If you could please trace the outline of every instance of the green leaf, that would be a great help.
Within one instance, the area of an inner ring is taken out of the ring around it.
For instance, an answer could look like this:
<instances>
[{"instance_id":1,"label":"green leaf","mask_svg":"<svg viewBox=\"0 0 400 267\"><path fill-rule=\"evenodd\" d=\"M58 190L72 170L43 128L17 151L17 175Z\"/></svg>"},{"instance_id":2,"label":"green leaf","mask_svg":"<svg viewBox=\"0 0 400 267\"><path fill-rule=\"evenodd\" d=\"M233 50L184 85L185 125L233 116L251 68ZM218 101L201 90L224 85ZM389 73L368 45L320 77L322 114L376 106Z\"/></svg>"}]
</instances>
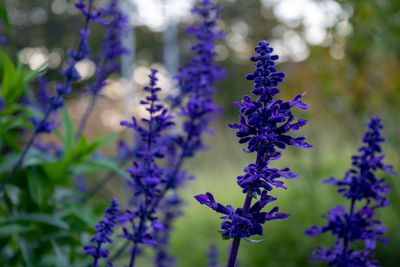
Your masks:
<instances>
[{"instance_id":1,"label":"green leaf","mask_svg":"<svg viewBox=\"0 0 400 267\"><path fill-rule=\"evenodd\" d=\"M66 108L65 107L61 109L61 117L63 128L64 133L63 138L64 149L63 160L68 159L71 155L73 151L74 147L74 132L75 132L73 123L71 118Z\"/></svg>"},{"instance_id":2,"label":"green leaf","mask_svg":"<svg viewBox=\"0 0 400 267\"><path fill-rule=\"evenodd\" d=\"M68 228L69 230L69 225L65 222L59 218L52 214L36 213L32 213L28 214L23 214L10 218L0 221L0 225L3 225L13 223L20 223L24 224L33 222L38 223L49 225L67 230Z\"/></svg>"},{"instance_id":3,"label":"green leaf","mask_svg":"<svg viewBox=\"0 0 400 267\"><path fill-rule=\"evenodd\" d=\"M98 216L93 213L92 210L91 210L86 207L81 205L80 206L74 205L72 205L66 208L66 210L72 215L73 215L83 222L88 226L92 227L96 224L98 220Z\"/></svg>"},{"instance_id":4,"label":"green leaf","mask_svg":"<svg viewBox=\"0 0 400 267\"><path fill-rule=\"evenodd\" d=\"M82 135L79 139L73 150L72 155L72 161L78 161L78 162L85 158L85 157L90 155L102 146L107 143L116 138L118 136L115 134L111 134L111 135L104 137L96 139L92 142L93 143L88 144L86 138Z\"/></svg>"},{"instance_id":5,"label":"green leaf","mask_svg":"<svg viewBox=\"0 0 400 267\"><path fill-rule=\"evenodd\" d=\"M12 224L10 225L6 225L0 226L0 237L7 237L16 233L22 233L30 230L31 229L30 227L16 224Z\"/></svg>"},{"instance_id":6,"label":"green leaf","mask_svg":"<svg viewBox=\"0 0 400 267\"><path fill-rule=\"evenodd\" d=\"M22 86L15 88L17 90L13 90L15 86L16 83L18 83L18 77L15 66L11 60L5 53L1 52L0 53L0 62L2 73L2 82L1 84L2 90L0 91L6 102L7 103L12 103L16 100L12 97L18 96L18 92L22 92L23 89Z\"/></svg>"},{"instance_id":7,"label":"green leaf","mask_svg":"<svg viewBox=\"0 0 400 267\"><path fill-rule=\"evenodd\" d=\"M12 168L12 166L14 166L18 160L19 156L19 154L12 154L10 155L5 157L3 161L3 159L1 160L0 169L0 174Z\"/></svg>"},{"instance_id":8,"label":"green leaf","mask_svg":"<svg viewBox=\"0 0 400 267\"><path fill-rule=\"evenodd\" d=\"M51 242L55 252L56 260L56 266L59 267L65 267L70 266L70 265L67 258L63 253L61 249L57 243L53 241Z\"/></svg>"},{"instance_id":9,"label":"green leaf","mask_svg":"<svg viewBox=\"0 0 400 267\"><path fill-rule=\"evenodd\" d=\"M26 240L26 239L21 236L18 239L19 244L22 254L23 257L26 264L26 266L31 267L29 266L34 266L33 261L33 253L32 249L29 245L29 244Z\"/></svg>"},{"instance_id":10,"label":"green leaf","mask_svg":"<svg viewBox=\"0 0 400 267\"><path fill-rule=\"evenodd\" d=\"M112 134L104 137L101 137L96 139L89 145L87 149L88 153L93 153L93 152L109 142L117 138L118 135L116 134Z\"/></svg>"},{"instance_id":11,"label":"green leaf","mask_svg":"<svg viewBox=\"0 0 400 267\"><path fill-rule=\"evenodd\" d=\"M43 176L39 171L37 167L31 167L27 172L28 186L32 201L33 200L40 207L43 203L45 191L45 186L46 186L45 182L45 178Z\"/></svg>"},{"instance_id":12,"label":"green leaf","mask_svg":"<svg viewBox=\"0 0 400 267\"><path fill-rule=\"evenodd\" d=\"M68 182L66 178L69 175L68 170L68 162L64 161L57 161L48 163L42 165L43 169L45 172L47 177L54 182L60 183L58 182L63 181Z\"/></svg>"},{"instance_id":13,"label":"green leaf","mask_svg":"<svg viewBox=\"0 0 400 267\"><path fill-rule=\"evenodd\" d=\"M40 165L57 161L57 158L51 154L45 153L35 148L31 148L27 153L23 165L25 167L31 166Z\"/></svg>"},{"instance_id":14,"label":"green leaf","mask_svg":"<svg viewBox=\"0 0 400 267\"><path fill-rule=\"evenodd\" d=\"M15 116L5 116L1 118L0 123L0 135L6 132L18 127L21 128L24 126L26 126L26 122L25 119L20 116Z\"/></svg>"},{"instance_id":15,"label":"green leaf","mask_svg":"<svg viewBox=\"0 0 400 267\"><path fill-rule=\"evenodd\" d=\"M3 3L0 2L0 18L5 24L5 25L9 26L10 25L8 17L8 14L6 9Z\"/></svg>"},{"instance_id":16,"label":"green leaf","mask_svg":"<svg viewBox=\"0 0 400 267\"><path fill-rule=\"evenodd\" d=\"M21 149L19 139L17 139L15 134L11 132L5 132L1 137L3 142L14 151L20 151Z\"/></svg>"},{"instance_id":17,"label":"green leaf","mask_svg":"<svg viewBox=\"0 0 400 267\"><path fill-rule=\"evenodd\" d=\"M81 163L71 165L70 168L71 170L74 174L87 173L95 172L105 170L111 170L122 176L126 178L130 177L128 173L123 170L119 165L118 162L112 160L99 158L101 159L94 159L86 160Z\"/></svg>"}]
</instances>

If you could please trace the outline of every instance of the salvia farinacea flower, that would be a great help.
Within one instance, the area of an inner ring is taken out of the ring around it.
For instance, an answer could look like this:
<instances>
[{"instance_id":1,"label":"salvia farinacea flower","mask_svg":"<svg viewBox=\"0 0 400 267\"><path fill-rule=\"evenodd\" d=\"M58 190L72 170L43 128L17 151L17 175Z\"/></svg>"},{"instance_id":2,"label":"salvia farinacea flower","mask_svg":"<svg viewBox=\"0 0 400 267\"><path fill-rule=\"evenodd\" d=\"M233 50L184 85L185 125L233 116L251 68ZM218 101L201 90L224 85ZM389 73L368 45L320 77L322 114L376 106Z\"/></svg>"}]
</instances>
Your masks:
<instances>
[{"instance_id":1,"label":"salvia farinacea flower","mask_svg":"<svg viewBox=\"0 0 400 267\"><path fill-rule=\"evenodd\" d=\"M94 60L96 67L96 72L93 81L89 84L87 89L92 95L88 105L80 121L76 135L78 137L80 136L93 109L97 97L106 84L107 79L111 74L120 70L119 58L123 55L129 53L128 49L123 46L121 39L128 29L128 18L121 10L119 4L119 0L110 0L109 4L102 9L101 8L101 13L103 20L102 24L104 28L103 47Z\"/></svg>"},{"instance_id":2,"label":"salvia farinacea flower","mask_svg":"<svg viewBox=\"0 0 400 267\"><path fill-rule=\"evenodd\" d=\"M167 191L173 194L163 199L161 206L166 207L160 209L164 226L163 230L159 231L157 237L159 237L159 246L157 250L156 262L157 266L170 266L172 261L172 257L168 255L166 250L169 240L169 236L170 226L176 217L182 213L180 209L182 202L175 190L182 186L186 180L195 178L183 169L184 162L189 158L194 156L198 151L204 147L203 142L203 133L212 131L209 128L209 123L221 109L215 103L213 99L216 92L215 83L226 76L226 70L221 68L215 61L216 55L216 40L224 38L224 34L218 29L217 23L220 18L221 10L213 1L207 0L199 0L192 10L192 14L197 16L201 19L198 23L187 28L187 33L192 34L196 37L197 41L192 47L193 55L185 65L179 68L178 73L174 78L177 80L178 89L178 95L170 97L172 109L179 108L179 114L183 127L183 131L177 135L176 132L169 134L169 143L166 157L165 176L168 184L163 188L162 195L166 195Z\"/></svg>"},{"instance_id":3,"label":"salvia farinacea flower","mask_svg":"<svg viewBox=\"0 0 400 267\"><path fill-rule=\"evenodd\" d=\"M72 91L72 82L76 81L80 78L80 74L76 68L76 64L83 59L88 58L90 51L90 47L88 41L89 33L90 35L89 25L91 21L100 21L101 12L97 11L93 11L93 0L89 0L87 6L84 2L84 0L80 0L74 4L82 13L85 17L84 25L80 32L80 40L77 49L68 48L68 54L69 58L66 62L68 66L61 71L64 77L64 82L55 84L56 95L49 96L48 100L49 104L48 108L44 113L44 117L42 118L30 117L36 133L49 132L57 127L53 123L49 118L50 114L64 105L63 101L65 96Z\"/></svg>"},{"instance_id":4,"label":"salvia farinacea flower","mask_svg":"<svg viewBox=\"0 0 400 267\"><path fill-rule=\"evenodd\" d=\"M132 180L129 184L134 192L132 202L136 204L136 210L126 210L125 214L119 218L122 223L130 223L131 227L124 226L122 237L134 243L134 246L131 252L131 258L129 266L133 266L140 244L156 245L156 243L153 232L162 229L163 226L154 215L158 206L166 182L164 174L164 169L158 165L157 159L164 157L167 143L166 144L163 132L173 125L172 116L168 114L168 110L161 104L158 93L161 89L156 86L157 78L156 76L157 70L153 69L149 75L150 81L149 85L144 87L145 91L149 92L149 95L139 103L145 106L150 117L140 120L145 125L141 126L133 116L132 122L122 121L121 125L134 129L139 134L140 139L137 143L136 155L133 164L134 166L125 170L131 175Z\"/></svg>"},{"instance_id":5,"label":"salvia farinacea flower","mask_svg":"<svg viewBox=\"0 0 400 267\"><path fill-rule=\"evenodd\" d=\"M214 86L215 82L224 78L226 74L226 70L221 68L215 61L216 53L215 48L217 39L224 39L224 34L218 29L217 24L218 20L220 19L221 11L220 7L211 0L200 0L194 7L192 10L192 14L197 15L201 17L201 22L195 25L189 26L186 30L187 33L195 35L197 39L197 43L192 46L191 48L195 55L183 66L179 68L179 72L174 78L178 81L179 93L173 100L173 105L179 105L186 96L191 93L194 93L208 96L214 94L215 90Z\"/></svg>"},{"instance_id":6,"label":"salvia farinacea flower","mask_svg":"<svg viewBox=\"0 0 400 267\"><path fill-rule=\"evenodd\" d=\"M302 95L295 96L293 100L285 101L274 98L280 91L276 87L285 77L284 72L278 72L274 66L278 56L271 54L273 50L266 41L260 41L255 48L257 55L250 58L255 64L256 68L252 73L247 75L246 79L254 81L252 92L256 100L247 95L244 96L242 102L235 103L240 109L239 123L230 124L230 128L237 129L236 135L240 144L247 144L246 153L256 152L256 160L244 168L244 174L237 177L237 183L246 195L243 207L234 209L231 205L223 205L215 201L211 193L195 196L196 200L219 213L223 214L221 228L222 235L226 238L233 238L232 244L227 266L234 266L241 238L248 238L254 235L263 235L263 225L266 221L286 218L289 214L279 212L279 207L274 207L266 212L262 210L267 204L277 199L268 193L275 188L286 188L283 182L278 178L296 178L296 174L292 173L289 168L278 169L269 167L269 162L280 158L282 150L289 146L312 147L305 141L305 137L292 137L288 132L298 130L306 124L306 119L295 120L291 108L296 107L307 110L308 105L301 100ZM252 199L259 196L258 201L251 205Z\"/></svg>"},{"instance_id":7,"label":"salvia farinacea flower","mask_svg":"<svg viewBox=\"0 0 400 267\"><path fill-rule=\"evenodd\" d=\"M124 54L129 53L128 49L123 45L121 39L128 29L128 18L121 10L119 6L119 0L111 0L109 4L104 8L102 10L102 17L105 18L105 22L103 23L105 32L103 40L103 46L101 51L95 60L96 66L96 76L93 83L89 84L89 91L96 95L98 94L105 85L107 77L112 73L120 70L119 58Z\"/></svg>"},{"instance_id":8,"label":"salvia farinacea flower","mask_svg":"<svg viewBox=\"0 0 400 267\"><path fill-rule=\"evenodd\" d=\"M117 220L119 213L119 204L117 199L113 198L110 203L108 208L104 211L104 219L101 219L96 226L96 235L91 238L90 241L96 244L90 244L84 245L84 249L86 254L93 256L94 260L93 267L97 267L98 263L101 258L107 258L109 255L109 250L101 247L102 245L108 243L112 243L113 241L111 237L114 231L113 228L117 224Z\"/></svg>"},{"instance_id":9,"label":"salvia farinacea flower","mask_svg":"<svg viewBox=\"0 0 400 267\"><path fill-rule=\"evenodd\" d=\"M332 177L324 181L324 183L331 184L339 187L337 191L350 200L349 209L343 205L339 205L331 209L326 216L322 216L329 222L324 226L318 226L314 225L305 232L307 235L314 236L322 233L329 232L336 236L336 243L331 247L326 249L320 245L317 250L312 253L312 260L327 260L330 266L352 267L371 266L379 266L379 262L374 257L373 251L376 247L376 241L388 242L388 240L382 236L387 229L383 224L381 220L374 218L374 213L377 208L389 205L387 195L390 185L386 183L386 179L377 177L376 171L381 170L389 174L395 174L393 167L382 162L384 156L380 143L385 141L380 132L383 127L381 123L381 119L377 116L373 116L367 124L369 128L365 133L363 139L364 144L358 149L359 154L352 156L352 168L346 172L344 178L340 179ZM362 241L364 244L364 248L359 250L351 247L351 244L357 241Z\"/></svg>"},{"instance_id":10,"label":"salvia farinacea flower","mask_svg":"<svg viewBox=\"0 0 400 267\"><path fill-rule=\"evenodd\" d=\"M187 32L195 35L197 39L197 43L192 46L192 50L195 54L184 66L179 68L179 73L174 77L178 82L179 94L173 100L173 106L181 104L186 97L189 98L181 108L181 114L184 118L183 128L185 136L178 137L178 142L182 151L181 156L186 157L191 157L199 149L203 147L201 136L207 129L209 123L215 113L221 110L213 101L213 96L216 92L215 83L226 76L226 69L221 68L215 61L216 53L215 48L217 39L223 39L224 35L217 26L221 11L218 5L209 0L202 0L192 9L192 13L201 17L201 23L187 28Z\"/></svg>"}]
</instances>

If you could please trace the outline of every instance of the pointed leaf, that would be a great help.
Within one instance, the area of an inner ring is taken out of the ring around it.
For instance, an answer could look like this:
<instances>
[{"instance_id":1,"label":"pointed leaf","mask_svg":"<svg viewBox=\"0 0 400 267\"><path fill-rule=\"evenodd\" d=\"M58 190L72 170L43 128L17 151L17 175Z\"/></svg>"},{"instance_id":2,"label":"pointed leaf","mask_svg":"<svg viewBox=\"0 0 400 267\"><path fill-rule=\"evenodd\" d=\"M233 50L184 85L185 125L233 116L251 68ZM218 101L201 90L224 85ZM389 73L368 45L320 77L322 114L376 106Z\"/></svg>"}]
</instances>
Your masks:
<instances>
[{"instance_id":1,"label":"pointed leaf","mask_svg":"<svg viewBox=\"0 0 400 267\"><path fill-rule=\"evenodd\" d=\"M61 109L61 117L63 128L63 138L64 150L63 159L66 159L70 157L74 148L74 126L71 118L66 108L65 107Z\"/></svg>"}]
</instances>

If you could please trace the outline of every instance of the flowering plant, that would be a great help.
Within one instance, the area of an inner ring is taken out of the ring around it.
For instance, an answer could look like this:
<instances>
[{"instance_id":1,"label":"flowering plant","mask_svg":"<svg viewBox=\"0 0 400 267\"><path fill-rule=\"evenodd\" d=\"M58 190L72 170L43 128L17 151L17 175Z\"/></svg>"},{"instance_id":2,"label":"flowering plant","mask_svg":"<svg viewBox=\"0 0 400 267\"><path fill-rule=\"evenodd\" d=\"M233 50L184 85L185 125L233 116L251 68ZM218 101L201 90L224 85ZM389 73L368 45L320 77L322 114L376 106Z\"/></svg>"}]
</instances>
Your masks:
<instances>
[{"instance_id":1,"label":"flowering plant","mask_svg":"<svg viewBox=\"0 0 400 267\"><path fill-rule=\"evenodd\" d=\"M345 175L343 179L339 179L332 177L324 181L324 183L334 185L339 187L337 191L350 201L350 207L348 212L345 205L339 205L331 209L327 215L323 216L329 223L324 226L318 226L314 225L304 232L308 235L315 236L326 232L330 232L336 236L336 243L330 248L326 249L320 246L312 254L312 260L328 260L328 265L343 266L379 266L379 262L374 257L373 251L376 247L376 241L388 242L388 240L382 236L387 229L383 224L381 220L373 218L376 209L382 207L389 205L388 198L384 195L388 193L390 185L386 183L386 178L377 178L376 171L381 170L389 174L396 174L393 170L393 166L382 162L385 156L382 152L381 143L385 141L380 132L383 127L381 123L381 119L377 116L373 116L367 124L369 130L365 132L363 139L364 144L358 150L361 154L352 156L352 168ZM359 240L364 242L364 249L358 250L351 248L351 244ZM358 201L361 205L356 205Z\"/></svg>"},{"instance_id":2,"label":"flowering plant","mask_svg":"<svg viewBox=\"0 0 400 267\"><path fill-rule=\"evenodd\" d=\"M255 161L244 168L245 174L237 177L237 183L246 195L243 206L235 209L230 205L223 205L215 201L211 193L194 196L198 202L206 205L217 212L224 214L221 229L222 237L233 239L227 266L234 266L235 264L241 238L248 238L255 235L263 235L263 224L267 221L286 218L289 214L279 212L279 207L275 207L267 212L261 211L267 204L277 199L268 193L275 187L285 188L283 181L276 179L283 177L288 179L298 177L288 168L278 169L269 167L269 161L279 159L281 155L281 150L290 145L308 148L312 146L304 141L306 137L293 137L286 134L291 130L298 130L307 123L305 119L300 119L295 123L291 108L298 107L307 110L308 106L301 100L302 95L297 95L292 101L274 100L275 95L281 92L276 87L283 79L285 75L282 71L278 73L274 65L279 56L271 54L273 50L266 41L260 41L255 48L257 56L251 56L251 61L255 62L256 68L252 73L247 75L246 79L255 81L252 92L257 98L253 101L250 96L244 95L242 102L235 103L240 109L239 123L230 124L230 128L237 129L236 135L239 139L240 144L247 143L247 153L257 152ZM252 199L260 197L258 201L251 205Z\"/></svg>"}]
</instances>

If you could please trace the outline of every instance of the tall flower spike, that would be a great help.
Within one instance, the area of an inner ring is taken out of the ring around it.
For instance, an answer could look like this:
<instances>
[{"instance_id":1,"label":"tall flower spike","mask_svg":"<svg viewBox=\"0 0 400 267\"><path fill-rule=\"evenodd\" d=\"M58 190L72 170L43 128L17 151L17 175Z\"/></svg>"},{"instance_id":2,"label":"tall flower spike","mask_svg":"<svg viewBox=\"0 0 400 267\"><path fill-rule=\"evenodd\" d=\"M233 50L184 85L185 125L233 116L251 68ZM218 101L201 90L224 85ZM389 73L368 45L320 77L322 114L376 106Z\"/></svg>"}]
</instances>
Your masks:
<instances>
[{"instance_id":1,"label":"tall flower spike","mask_svg":"<svg viewBox=\"0 0 400 267\"><path fill-rule=\"evenodd\" d=\"M186 180L193 179L193 176L187 174L183 167L184 162L189 158L194 156L199 150L203 148L203 134L210 131L209 126L210 122L221 109L215 105L213 98L216 92L215 83L226 77L226 69L222 69L215 61L216 53L215 48L217 39L224 39L224 34L217 28L217 23L220 18L221 10L213 1L207 0L199 0L192 10L192 14L197 15L200 19L199 24L187 27L187 33L195 35L197 40L196 44L192 46L193 57L183 66L179 68L179 73L174 77L177 80L179 92L177 96L170 97L172 108L180 108L180 118L183 122L183 132L179 134L173 133L169 133L169 143L166 158L167 163L165 169L167 184L163 189L162 197L169 191L173 196L162 200L160 196L161 207L168 205L168 212L162 211L166 216L163 216L163 223L166 227L158 235L163 248L158 250L156 262L160 266L171 266L171 256L168 256L165 248L169 242L170 231L173 220L181 213L180 209L182 204L176 189L182 186Z\"/></svg>"},{"instance_id":2,"label":"tall flower spike","mask_svg":"<svg viewBox=\"0 0 400 267\"><path fill-rule=\"evenodd\" d=\"M217 54L215 50L216 42L217 39L224 39L225 35L217 28L217 23L220 18L221 10L218 5L209 0L201 0L192 8L192 13L201 17L201 23L197 25L189 26L186 30L187 33L195 35L197 39L197 43L191 47L192 51L196 54L184 66L179 68L179 72L174 78L178 81L179 89L179 94L173 98L173 106L180 105L183 99L188 95L192 93L204 96L209 96L215 93L214 83L226 77L226 69L222 69L219 65L215 63L215 58Z\"/></svg>"},{"instance_id":3,"label":"tall flower spike","mask_svg":"<svg viewBox=\"0 0 400 267\"><path fill-rule=\"evenodd\" d=\"M215 113L220 111L220 108L216 106L213 100L213 96L216 92L215 83L226 76L226 69L222 69L215 61L216 54L215 47L215 43L217 39L223 39L224 35L217 27L217 23L220 17L221 10L218 5L209 0L202 0L192 9L192 13L201 17L201 24L187 27L187 32L195 35L198 40L196 44L192 46L192 50L195 54L185 66L179 68L179 73L174 77L178 81L179 93L173 100L172 106L180 105L185 98L190 98L182 108L181 114L184 118L184 131L186 136L178 137L179 141L184 157L192 157L196 151L203 147L201 136L207 129L209 123Z\"/></svg>"},{"instance_id":4,"label":"tall flower spike","mask_svg":"<svg viewBox=\"0 0 400 267\"><path fill-rule=\"evenodd\" d=\"M141 119L145 126L138 125L136 118L132 117L132 123L127 121L122 121L121 125L134 129L140 136L140 140L137 145L136 155L133 167L126 170L131 175L132 180L129 184L134 192L132 202L136 203L136 211L127 210L125 214L120 218L121 222L129 222L133 225L131 232L127 227L123 227L124 233L122 237L133 242L134 246L131 252L131 258L129 267L133 266L137 255L140 244L156 245L151 229L156 232L164 226L153 216L162 191L161 185L165 185L164 170L158 166L156 159L164 157L166 146L163 131L173 125L171 121L172 117L160 102L157 94L161 89L156 86L157 79L156 75L157 71L153 68L149 76L150 80L150 84L143 89L151 94L139 103L147 107L145 108L149 115L148 119Z\"/></svg>"},{"instance_id":5,"label":"tall flower spike","mask_svg":"<svg viewBox=\"0 0 400 267\"><path fill-rule=\"evenodd\" d=\"M208 265L208 267L220 267L220 265L218 263L218 259L219 255L217 246L215 244L211 244L209 250L207 254L209 260Z\"/></svg>"},{"instance_id":6,"label":"tall flower spike","mask_svg":"<svg viewBox=\"0 0 400 267\"><path fill-rule=\"evenodd\" d=\"M103 24L104 28L103 46L101 52L95 57L96 71L94 80L89 84L87 89L91 94L91 99L81 119L76 133L76 137L80 136L93 109L98 95L106 84L106 80L111 74L120 70L119 58L123 55L129 53L128 49L123 46L121 38L126 32L128 28L128 18L122 12L119 7L119 0L110 0L109 4L101 11L104 22Z\"/></svg>"},{"instance_id":7,"label":"tall flower spike","mask_svg":"<svg viewBox=\"0 0 400 267\"><path fill-rule=\"evenodd\" d=\"M269 161L280 158L282 149L289 145L308 148L312 146L305 142L305 137L293 137L287 134L290 130L298 130L307 123L305 119L300 119L295 122L291 107L298 107L304 109L309 107L301 99L302 95L297 95L292 101L275 100L274 96L280 92L276 87L285 77L284 72L278 72L274 66L278 56L271 54L273 50L266 41L260 41L254 49L258 55L250 58L255 64L256 68L252 73L247 75L246 79L255 81L252 92L257 98L253 101L250 96L244 95L242 102L235 103L240 109L239 123L230 124L230 128L237 129L236 135L239 139L239 143L247 143L247 153L257 152L255 161L244 168L245 174L237 177L237 183L246 195L243 207L235 209L229 205L225 206L215 201L211 193L194 196L198 202L206 205L217 212L224 214L221 226L221 233L226 238L233 238L227 266L234 266L238 251L241 238L248 238L254 235L263 235L263 225L266 221L286 218L290 214L279 213L279 207L275 207L267 212L261 211L267 204L277 199L268 194L275 187L285 188L283 181L277 179L282 177L287 178L297 178L296 174L292 173L289 168L277 169L269 167ZM257 202L251 205L252 198L260 196Z\"/></svg>"},{"instance_id":8,"label":"tall flower spike","mask_svg":"<svg viewBox=\"0 0 400 267\"><path fill-rule=\"evenodd\" d=\"M104 219L100 220L96 227L96 235L92 237L90 241L96 243L96 245L90 244L84 245L84 249L86 254L93 256L94 260L93 267L98 267L98 261L102 258L107 258L110 252L106 249L102 248L103 243L112 243L111 235L114 232L113 229L117 222L117 218L119 211L119 204L117 199L113 198L110 203L109 207L105 210L104 215Z\"/></svg>"},{"instance_id":9,"label":"tall flower spike","mask_svg":"<svg viewBox=\"0 0 400 267\"><path fill-rule=\"evenodd\" d=\"M313 252L311 258L314 260L327 260L329 265L342 266L379 266L379 262L374 257L373 251L376 246L376 241L388 242L389 241L381 236L387 230L380 220L373 218L374 213L377 208L389 205L388 198L384 195L388 192L390 185L386 183L385 178L379 178L375 175L377 170L381 170L389 174L396 174L393 170L393 166L382 163L384 157L380 143L385 141L380 132L383 127L381 123L381 119L377 116L373 116L367 124L369 128L364 135L363 140L364 144L358 150L360 154L352 156L352 168L345 175L343 179L339 179L332 177L323 183L335 185L339 187L337 191L350 200L350 207L348 212L345 206L339 205L331 209L327 215L323 216L329 223L324 226L318 226L314 225L305 231L306 235L315 236L322 233L329 232L336 236L336 243L330 248L326 249L318 245L318 250ZM365 245L363 250L357 250L350 248L351 243L357 241L363 241ZM356 210L356 201L365 202L359 210Z\"/></svg>"}]
</instances>

